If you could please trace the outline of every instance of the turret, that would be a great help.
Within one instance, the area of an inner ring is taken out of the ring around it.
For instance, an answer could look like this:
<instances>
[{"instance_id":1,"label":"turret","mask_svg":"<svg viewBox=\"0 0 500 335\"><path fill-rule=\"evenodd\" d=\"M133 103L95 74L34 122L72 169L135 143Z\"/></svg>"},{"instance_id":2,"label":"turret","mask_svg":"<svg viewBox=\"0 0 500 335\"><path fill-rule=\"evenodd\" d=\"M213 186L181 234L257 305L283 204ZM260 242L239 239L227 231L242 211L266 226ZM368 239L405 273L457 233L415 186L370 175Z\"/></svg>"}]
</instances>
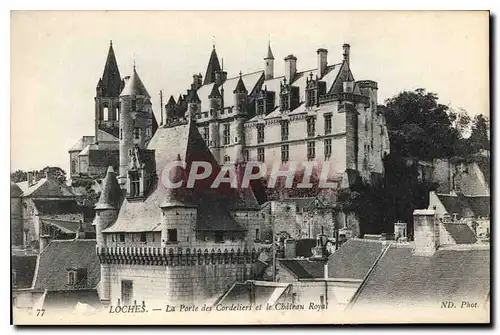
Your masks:
<instances>
[{"instance_id":1,"label":"turret","mask_svg":"<svg viewBox=\"0 0 500 335\"><path fill-rule=\"evenodd\" d=\"M180 164L172 168L169 175L169 179L171 186L166 188L165 196L163 200L159 205L162 210L161 231L161 247L167 247L171 245L177 246L181 243L187 243L194 242L196 237L193 227L195 226L197 218L197 208L193 201L192 195L190 191L186 186L186 181L184 168L179 165L183 163L179 154L175 160ZM180 187L173 187L180 182Z\"/></svg>"},{"instance_id":2,"label":"turret","mask_svg":"<svg viewBox=\"0 0 500 335\"><path fill-rule=\"evenodd\" d=\"M201 111L201 101L195 89L189 89L186 101L187 103L187 108L186 117L191 119L195 118L196 114L200 113Z\"/></svg>"},{"instance_id":3,"label":"turret","mask_svg":"<svg viewBox=\"0 0 500 335\"><path fill-rule=\"evenodd\" d=\"M100 197L95 207L96 215L93 225L95 225L97 247L104 247L106 244L102 231L107 227L113 224L117 218L122 195L115 171L111 166L109 166L105 177L102 183L102 189Z\"/></svg>"},{"instance_id":4,"label":"turret","mask_svg":"<svg viewBox=\"0 0 500 335\"><path fill-rule=\"evenodd\" d=\"M136 147L139 149L145 149L147 144L152 137L153 115L150 97L134 66L133 72L131 77L126 78L125 86L120 96L120 132L119 136L120 150L120 161L119 182L123 189L126 183L128 167L132 156L132 150Z\"/></svg>"},{"instance_id":5,"label":"turret","mask_svg":"<svg viewBox=\"0 0 500 335\"><path fill-rule=\"evenodd\" d=\"M175 116L176 102L172 95L170 97L166 105L165 106L165 119L167 124L168 124L168 120L170 120L174 118Z\"/></svg>"},{"instance_id":6,"label":"turret","mask_svg":"<svg viewBox=\"0 0 500 335\"><path fill-rule=\"evenodd\" d=\"M241 113L245 113L246 111L247 97L248 92L246 88L242 79L242 74L240 71L240 76L238 82L234 91L233 90L234 98L234 106L237 112Z\"/></svg>"},{"instance_id":7,"label":"turret","mask_svg":"<svg viewBox=\"0 0 500 335\"><path fill-rule=\"evenodd\" d=\"M234 157L236 162L242 162L244 159L243 154L243 150L245 143L244 127L244 123L246 118L247 110L247 96L248 92L246 88L242 79L242 75L240 71L240 76L238 82L234 91L233 90L234 100L234 105L236 118L235 121L236 135L234 139L236 144L235 149L235 153L236 157Z\"/></svg>"},{"instance_id":8,"label":"turret","mask_svg":"<svg viewBox=\"0 0 500 335\"><path fill-rule=\"evenodd\" d=\"M221 101L222 97L217 85L214 84L211 92L208 97L209 99L210 107L209 105L210 111L210 116L213 116L221 107Z\"/></svg>"},{"instance_id":9,"label":"turret","mask_svg":"<svg viewBox=\"0 0 500 335\"><path fill-rule=\"evenodd\" d=\"M271 48L270 43L269 41L268 48L268 49L266 57L264 58L265 66L264 70L265 74L265 80L271 79L274 78L274 57Z\"/></svg>"}]
</instances>

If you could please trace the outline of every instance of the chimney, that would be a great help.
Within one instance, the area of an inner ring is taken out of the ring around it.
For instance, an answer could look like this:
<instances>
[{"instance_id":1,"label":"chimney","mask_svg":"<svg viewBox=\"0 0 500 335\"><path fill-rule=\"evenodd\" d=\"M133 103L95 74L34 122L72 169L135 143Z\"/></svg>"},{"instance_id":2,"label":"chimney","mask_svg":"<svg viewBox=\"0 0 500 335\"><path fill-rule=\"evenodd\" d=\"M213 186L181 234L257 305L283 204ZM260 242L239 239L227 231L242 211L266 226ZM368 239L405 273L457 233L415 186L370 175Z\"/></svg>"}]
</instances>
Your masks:
<instances>
[{"instance_id":1,"label":"chimney","mask_svg":"<svg viewBox=\"0 0 500 335\"><path fill-rule=\"evenodd\" d=\"M317 50L317 64L318 78L322 78L325 74L327 65L327 58L328 50L323 48L321 48Z\"/></svg>"},{"instance_id":2,"label":"chimney","mask_svg":"<svg viewBox=\"0 0 500 335\"><path fill-rule=\"evenodd\" d=\"M349 65L350 55L350 45L346 43L344 44L343 45L343 61L347 62L348 66Z\"/></svg>"},{"instance_id":3,"label":"chimney","mask_svg":"<svg viewBox=\"0 0 500 335\"><path fill-rule=\"evenodd\" d=\"M47 169L45 172L45 178L49 180L53 180L54 178L53 173Z\"/></svg>"},{"instance_id":4,"label":"chimney","mask_svg":"<svg viewBox=\"0 0 500 335\"><path fill-rule=\"evenodd\" d=\"M296 68L297 58L293 55L292 54L287 56L284 60L285 60L285 77L288 84L291 84L295 76L296 72Z\"/></svg>"},{"instance_id":5,"label":"chimney","mask_svg":"<svg viewBox=\"0 0 500 335\"><path fill-rule=\"evenodd\" d=\"M328 261L326 261L324 265L324 279L328 279Z\"/></svg>"},{"instance_id":6,"label":"chimney","mask_svg":"<svg viewBox=\"0 0 500 335\"><path fill-rule=\"evenodd\" d=\"M29 171L28 173L27 171L28 187L29 187L33 185L34 185L34 175L33 171Z\"/></svg>"},{"instance_id":7,"label":"chimney","mask_svg":"<svg viewBox=\"0 0 500 335\"><path fill-rule=\"evenodd\" d=\"M284 258L288 259L289 258L295 258L296 256L296 241L293 239L289 239L291 238L284 240Z\"/></svg>"},{"instance_id":8,"label":"chimney","mask_svg":"<svg viewBox=\"0 0 500 335\"><path fill-rule=\"evenodd\" d=\"M192 88L196 90L198 90L202 85L202 77L201 73L197 74L194 74L193 77L193 81Z\"/></svg>"},{"instance_id":9,"label":"chimney","mask_svg":"<svg viewBox=\"0 0 500 335\"><path fill-rule=\"evenodd\" d=\"M397 221L399 222L394 223L394 238L396 241L405 242L407 241L407 223Z\"/></svg>"},{"instance_id":10,"label":"chimney","mask_svg":"<svg viewBox=\"0 0 500 335\"><path fill-rule=\"evenodd\" d=\"M79 225L79 227L76 233L75 239L85 239L85 231L84 231L82 222L80 222Z\"/></svg>"},{"instance_id":11,"label":"chimney","mask_svg":"<svg viewBox=\"0 0 500 335\"><path fill-rule=\"evenodd\" d=\"M431 255L435 252L439 245L439 225L436 219L435 212L434 210L424 209L418 209L413 211L414 223L414 231L415 253L425 255Z\"/></svg>"}]
</instances>

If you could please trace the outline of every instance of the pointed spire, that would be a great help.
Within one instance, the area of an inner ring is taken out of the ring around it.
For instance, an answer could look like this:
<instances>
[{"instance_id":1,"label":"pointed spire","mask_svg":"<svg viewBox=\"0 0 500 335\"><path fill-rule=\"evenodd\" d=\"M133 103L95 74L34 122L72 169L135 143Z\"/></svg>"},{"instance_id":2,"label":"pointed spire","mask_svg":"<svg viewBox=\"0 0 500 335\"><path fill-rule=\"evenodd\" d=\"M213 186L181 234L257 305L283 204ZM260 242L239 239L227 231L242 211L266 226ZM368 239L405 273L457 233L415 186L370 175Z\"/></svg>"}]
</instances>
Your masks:
<instances>
[{"instance_id":1,"label":"pointed spire","mask_svg":"<svg viewBox=\"0 0 500 335\"><path fill-rule=\"evenodd\" d=\"M182 94L180 94L177 102L177 105L181 105L184 101Z\"/></svg>"},{"instance_id":2,"label":"pointed spire","mask_svg":"<svg viewBox=\"0 0 500 335\"><path fill-rule=\"evenodd\" d=\"M134 96L139 95L144 96L148 98L151 98L140 78L135 68L135 63L132 75L125 84L125 86L123 90L120 95L121 96Z\"/></svg>"},{"instance_id":3,"label":"pointed spire","mask_svg":"<svg viewBox=\"0 0 500 335\"><path fill-rule=\"evenodd\" d=\"M216 73L221 71L221 67L218 58L215 47L215 45L213 45L213 47L209 60L206 72L203 83L203 85L209 84L215 82L216 77Z\"/></svg>"},{"instance_id":4,"label":"pointed spire","mask_svg":"<svg viewBox=\"0 0 500 335\"><path fill-rule=\"evenodd\" d=\"M166 105L167 106L175 106L176 104L176 102L173 96L171 95Z\"/></svg>"},{"instance_id":5,"label":"pointed spire","mask_svg":"<svg viewBox=\"0 0 500 335\"><path fill-rule=\"evenodd\" d=\"M275 59L271 49L270 42L269 40L268 45L268 47L267 56L263 59L267 60L268 59L274 60Z\"/></svg>"},{"instance_id":6,"label":"pointed spire","mask_svg":"<svg viewBox=\"0 0 500 335\"><path fill-rule=\"evenodd\" d=\"M232 92L235 93L248 93L247 89L246 88L242 79L242 76L240 71L240 74L238 82L234 91Z\"/></svg>"},{"instance_id":7,"label":"pointed spire","mask_svg":"<svg viewBox=\"0 0 500 335\"><path fill-rule=\"evenodd\" d=\"M110 40L110 44L106 62L104 69L103 74L101 78L102 80L103 96L108 97L118 97L120 93L121 83L121 78L116 59L112 43Z\"/></svg>"},{"instance_id":8,"label":"pointed spire","mask_svg":"<svg viewBox=\"0 0 500 335\"><path fill-rule=\"evenodd\" d=\"M102 183L102 190L100 198L95 207L95 209L118 209L120 204L121 196L121 190L116 177L116 174L111 166L109 166L105 177Z\"/></svg>"}]
</instances>

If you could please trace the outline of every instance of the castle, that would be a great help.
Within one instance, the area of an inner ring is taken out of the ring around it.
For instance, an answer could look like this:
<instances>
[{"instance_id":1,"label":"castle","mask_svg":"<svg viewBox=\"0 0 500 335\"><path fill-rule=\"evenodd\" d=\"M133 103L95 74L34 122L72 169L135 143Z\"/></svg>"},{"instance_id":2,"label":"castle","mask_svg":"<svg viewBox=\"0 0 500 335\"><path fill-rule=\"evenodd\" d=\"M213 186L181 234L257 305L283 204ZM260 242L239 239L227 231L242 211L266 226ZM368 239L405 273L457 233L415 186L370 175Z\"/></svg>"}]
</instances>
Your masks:
<instances>
[{"instance_id":1,"label":"castle","mask_svg":"<svg viewBox=\"0 0 500 335\"><path fill-rule=\"evenodd\" d=\"M214 47L211 54L205 77L194 75L191 88L176 101L171 96L161 113L161 124L157 124L152 110L151 97L134 67L132 75L121 80L111 44L102 78L98 82L96 96L95 137L82 138L70 153L72 176L85 175L100 176L106 168L100 198L95 208L96 251L100 261L101 275L99 294L102 301L112 304L139 304L143 301L165 303L190 303L206 301L218 296L237 280L253 279L261 243L260 236L264 220L260 206L251 188L210 188L211 180L197 181L194 188L186 188L186 173L195 161L209 162L216 174L224 163L241 163L258 160L266 163L296 161L331 162L341 181L349 169L368 183L375 175L383 173L382 158L389 150L387 132L383 115L377 111L377 84L373 81L354 81L349 62L350 46L344 44L342 62L328 66L326 49L317 50L318 68L297 72L297 58L292 55L285 58L285 76L274 77L274 57L269 45L264 70L229 78L221 66ZM182 163L170 171L169 178L184 185L179 189L165 187L162 179L166 165L176 161Z\"/></svg>"}]
</instances>

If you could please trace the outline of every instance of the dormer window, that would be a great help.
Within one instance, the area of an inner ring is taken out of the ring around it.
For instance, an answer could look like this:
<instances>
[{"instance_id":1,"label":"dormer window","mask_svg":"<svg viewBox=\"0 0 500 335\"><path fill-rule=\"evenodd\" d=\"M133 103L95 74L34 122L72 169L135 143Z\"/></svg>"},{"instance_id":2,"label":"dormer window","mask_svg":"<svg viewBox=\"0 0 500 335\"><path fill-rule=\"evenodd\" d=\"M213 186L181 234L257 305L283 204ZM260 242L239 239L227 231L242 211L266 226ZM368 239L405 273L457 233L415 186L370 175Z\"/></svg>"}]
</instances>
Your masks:
<instances>
[{"instance_id":1,"label":"dormer window","mask_svg":"<svg viewBox=\"0 0 500 335\"><path fill-rule=\"evenodd\" d=\"M137 108L137 102L134 98L134 100L131 100L131 108L132 112L135 112Z\"/></svg>"},{"instance_id":2,"label":"dormer window","mask_svg":"<svg viewBox=\"0 0 500 335\"><path fill-rule=\"evenodd\" d=\"M130 196L133 197L138 197L140 194L140 182L139 173L136 171L131 171L129 172L130 184Z\"/></svg>"},{"instance_id":3,"label":"dormer window","mask_svg":"<svg viewBox=\"0 0 500 335\"><path fill-rule=\"evenodd\" d=\"M68 284L69 286L73 286L75 285L76 277L76 272L72 270L68 271L68 277L67 275L68 280Z\"/></svg>"}]
</instances>

